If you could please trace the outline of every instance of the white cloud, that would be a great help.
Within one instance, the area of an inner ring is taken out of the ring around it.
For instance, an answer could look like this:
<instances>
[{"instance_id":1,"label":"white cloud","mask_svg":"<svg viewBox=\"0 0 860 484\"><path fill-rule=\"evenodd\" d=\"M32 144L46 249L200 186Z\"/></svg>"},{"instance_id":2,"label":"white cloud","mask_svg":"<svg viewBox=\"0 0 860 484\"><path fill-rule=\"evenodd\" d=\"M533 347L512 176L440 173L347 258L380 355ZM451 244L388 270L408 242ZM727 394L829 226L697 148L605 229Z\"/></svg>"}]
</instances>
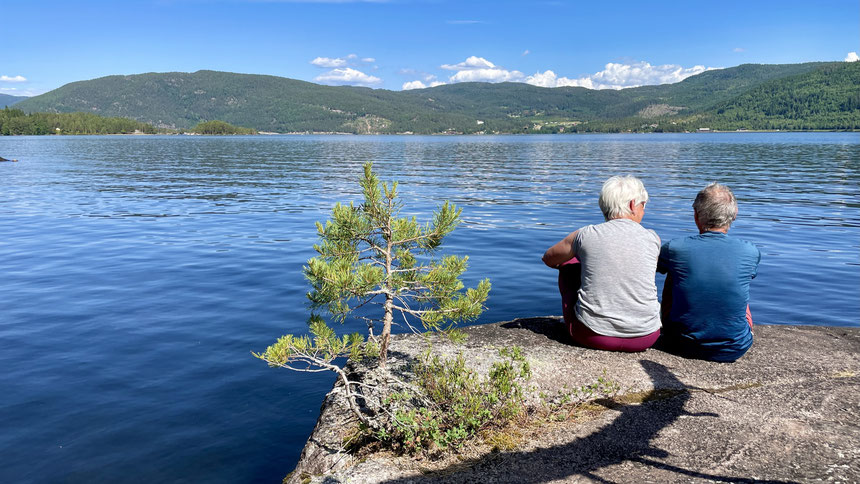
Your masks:
<instances>
[{"instance_id":1,"label":"white cloud","mask_svg":"<svg viewBox=\"0 0 860 484\"><path fill-rule=\"evenodd\" d=\"M671 64L655 66L643 61L626 64L616 63L608 63L603 70L592 75L572 79L565 77L559 77L552 71L539 72L525 79L526 83L544 87L578 86L593 89L620 89L640 86L673 83L679 82L688 77L713 69L700 65L687 68Z\"/></svg>"},{"instance_id":2,"label":"white cloud","mask_svg":"<svg viewBox=\"0 0 860 484\"><path fill-rule=\"evenodd\" d=\"M417 80L413 81L405 82L402 86L402 90L421 89L428 87L425 84L419 80Z\"/></svg>"},{"instance_id":3,"label":"white cloud","mask_svg":"<svg viewBox=\"0 0 860 484\"><path fill-rule=\"evenodd\" d=\"M526 56L530 54L530 50L527 49L520 55L525 56Z\"/></svg>"},{"instance_id":4,"label":"white cloud","mask_svg":"<svg viewBox=\"0 0 860 484\"><path fill-rule=\"evenodd\" d=\"M10 82L15 83L26 82L27 80L26 78L20 75L17 75L12 77L5 75L0 75L0 82Z\"/></svg>"},{"instance_id":5,"label":"white cloud","mask_svg":"<svg viewBox=\"0 0 860 484\"><path fill-rule=\"evenodd\" d=\"M738 47L737 47L733 49L733 53L734 52L738 53L745 52L746 49Z\"/></svg>"},{"instance_id":6,"label":"white cloud","mask_svg":"<svg viewBox=\"0 0 860 484\"><path fill-rule=\"evenodd\" d=\"M513 82L522 80L525 77L522 72L514 70L510 71L497 66L485 58L474 56L470 56L463 62L456 64L445 64L439 67L448 70L456 70L456 73L449 77L449 82L455 83L460 82L504 82L508 81Z\"/></svg>"},{"instance_id":7,"label":"white cloud","mask_svg":"<svg viewBox=\"0 0 860 484\"><path fill-rule=\"evenodd\" d=\"M593 89L620 89L632 87L680 82L688 77L716 68L706 67L702 65L687 67L671 64L655 65L642 61L635 61L624 63L607 63L602 71L576 78L560 77L551 69L528 76L517 70L509 70L497 65L483 57L471 56L462 62L455 64L443 64L439 68L456 72L447 79L448 83L469 82L523 82L537 86L550 87L578 86ZM403 89L413 89L431 86L435 76L425 75L422 81L411 81L403 84ZM408 74L419 77L417 72L402 70L401 74ZM523 55L530 53L527 49Z\"/></svg>"},{"instance_id":8,"label":"white cloud","mask_svg":"<svg viewBox=\"0 0 860 484\"><path fill-rule=\"evenodd\" d=\"M316 77L314 81L330 84L338 84L355 85L371 87L382 83L382 79L364 73L355 69L348 68L337 68L332 70L325 74Z\"/></svg>"},{"instance_id":9,"label":"white cloud","mask_svg":"<svg viewBox=\"0 0 860 484\"><path fill-rule=\"evenodd\" d=\"M860 56L858 56L857 52L849 52L846 56L844 60L846 62L853 62L860 61Z\"/></svg>"},{"instance_id":10,"label":"white cloud","mask_svg":"<svg viewBox=\"0 0 860 484\"><path fill-rule=\"evenodd\" d=\"M347 63L345 59L339 58L318 57L309 62L319 67L329 68L344 67Z\"/></svg>"},{"instance_id":11,"label":"white cloud","mask_svg":"<svg viewBox=\"0 0 860 484\"><path fill-rule=\"evenodd\" d=\"M512 71L497 68L495 69L473 69L460 71L448 78L450 82L489 82L493 83L502 82L514 82L522 80L524 76L522 72L516 70Z\"/></svg>"},{"instance_id":12,"label":"white cloud","mask_svg":"<svg viewBox=\"0 0 860 484\"><path fill-rule=\"evenodd\" d=\"M342 57L335 58L323 57L317 57L310 62L311 64L322 68L326 68L340 70L352 68L363 66L367 64L375 63L376 59L372 57L364 57L359 59L359 55L352 53ZM377 69L377 66L373 66L372 69ZM331 73L324 75L325 76L330 75Z\"/></svg>"},{"instance_id":13,"label":"white cloud","mask_svg":"<svg viewBox=\"0 0 860 484\"><path fill-rule=\"evenodd\" d=\"M431 81L428 85L423 82L419 80L407 82L402 85L402 90L423 89L429 87L434 87L447 84L440 81Z\"/></svg>"},{"instance_id":14,"label":"white cloud","mask_svg":"<svg viewBox=\"0 0 860 484\"><path fill-rule=\"evenodd\" d=\"M525 82L529 84L541 87L559 87L567 85L571 85L565 83L559 84L559 79L555 73L551 70L548 70L543 73L538 72L533 75L526 78ZM570 81L568 78L560 78L565 82Z\"/></svg>"},{"instance_id":15,"label":"white cloud","mask_svg":"<svg viewBox=\"0 0 860 484\"><path fill-rule=\"evenodd\" d=\"M463 62L454 65L444 64L440 67L447 70L458 70L458 71L470 69L483 69L487 68L491 69L495 69L496 67L493 63L483 58L475 56L470 56Z\"/></svg>"},{"instance_id":16,"label":"white cloud","mask_svg":"<svg viewBox=\"0 0 860 484\"><path fill-rule=\"evenodd\" d=\"M420 76L423 80L416 80L403 83L402 88L403 90L418 89L423 89L429 87L434 87L447 84L444 82L438 81L436 75L419 72L413 69L402 69L398 72L402 75L406 75L414 77Z\"/></svg>"}]
</instances>

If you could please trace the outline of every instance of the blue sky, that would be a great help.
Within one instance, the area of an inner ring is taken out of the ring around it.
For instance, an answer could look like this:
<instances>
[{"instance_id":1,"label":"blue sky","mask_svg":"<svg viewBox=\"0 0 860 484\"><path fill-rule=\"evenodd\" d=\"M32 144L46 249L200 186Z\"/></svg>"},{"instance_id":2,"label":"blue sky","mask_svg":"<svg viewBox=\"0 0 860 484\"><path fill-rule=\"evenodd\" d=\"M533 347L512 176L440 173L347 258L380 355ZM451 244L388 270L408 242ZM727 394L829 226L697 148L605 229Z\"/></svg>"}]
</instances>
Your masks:
<instances>
[{"instance_id":1,"label":"blue sky","mask_svg":"<svg viewBox=\"0 0 860 484\"><path fill-rule=\"evenodd\" d=\"M325 84L349 84L396 90L463 81L513 81L545 86L579 85L592 88L616 88L678 81L704 70L755 62L767 64L854 60L860 50L860 3L856 0L782 1L759 0L683 1L516 1L378 0L374 1L198 0L28 1L2 0L0 7L3 28L0 55L0 94L37 95L71 82L110 75L207 69L281 76Z\"/></svg>"}]
</instances>

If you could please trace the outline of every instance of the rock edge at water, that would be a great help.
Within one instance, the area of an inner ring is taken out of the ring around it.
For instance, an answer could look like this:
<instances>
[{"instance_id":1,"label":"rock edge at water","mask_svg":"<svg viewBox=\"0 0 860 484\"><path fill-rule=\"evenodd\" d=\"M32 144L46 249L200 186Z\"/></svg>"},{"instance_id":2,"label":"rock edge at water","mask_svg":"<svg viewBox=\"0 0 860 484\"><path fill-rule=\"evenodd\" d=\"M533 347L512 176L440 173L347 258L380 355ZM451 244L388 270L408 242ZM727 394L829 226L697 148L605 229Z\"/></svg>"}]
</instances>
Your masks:
<instances>
[{"instance_id":1,"label":"rock edge at water","mask_svg":"<svg viewBox=\"0 0 860 484\"><path fill-rule=\"evenodd\" d=\"M560 318L544 317L468 327L466 344L457 346L433 336L434 350L451 355L461 351L480 374L485 374L503 346L520 345L532 365L533 398L541 391L551 394L593 383L600 376L619 382L623 394L649 395L659 391L670 396L640 404L614 405L584 421L565 421L525 433L516 449L506 452L478 451L464 458L435 463L381 453L357 460L341 450L346 430L353 426L338 386L326 397L316 426L288 482L416 483L421 482L750 482L759 481L782 482L813 481L860 482L860 328L797 326L755 326L755 345L740 361L730 364L685 359L657 349L631 354L598 351L568 345ZM399 335L392 342L389 365L393 370L402 367L426 346L423 338L413 335Z\"/></svg>"}]
</instances>

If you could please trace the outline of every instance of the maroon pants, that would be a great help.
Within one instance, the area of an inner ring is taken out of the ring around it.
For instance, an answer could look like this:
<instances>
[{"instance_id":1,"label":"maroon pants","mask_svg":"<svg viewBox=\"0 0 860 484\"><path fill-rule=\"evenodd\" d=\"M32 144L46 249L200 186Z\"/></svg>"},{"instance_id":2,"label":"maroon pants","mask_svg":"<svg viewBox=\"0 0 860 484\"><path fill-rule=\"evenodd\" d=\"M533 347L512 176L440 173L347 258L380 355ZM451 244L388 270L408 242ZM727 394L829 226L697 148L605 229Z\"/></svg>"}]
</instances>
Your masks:
<instances>
[{"instance_id":1,"label":"maroon pants","mask_svg":"<svg viewBox=\"0 0 860 484\"><path fill-rule=\"evenodd\" d=\"M578 260L574 258L560 266L558 282L562 300L564 320L567 324L569 333L573 341L582 346L602 350L628 352L641 352L652 346L660 336L660 330L644 336L627 338L621 337L605 336L594 332L576 318L575 308L581 283L581 265Z\"/></svg>"}]
</instances>

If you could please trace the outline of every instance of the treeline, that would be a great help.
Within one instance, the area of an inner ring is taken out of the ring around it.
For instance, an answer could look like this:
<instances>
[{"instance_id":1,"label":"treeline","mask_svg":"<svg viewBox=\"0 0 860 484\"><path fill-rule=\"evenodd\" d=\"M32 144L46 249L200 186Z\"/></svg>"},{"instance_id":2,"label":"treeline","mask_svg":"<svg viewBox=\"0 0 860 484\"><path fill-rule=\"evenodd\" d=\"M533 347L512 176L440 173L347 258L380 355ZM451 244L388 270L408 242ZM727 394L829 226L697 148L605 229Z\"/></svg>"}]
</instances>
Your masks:
<instances>
[{"instance_id":1,"label":"treeline","mask_svg":"<svg viewBox=\"0 0 860 484\"><path fill-rule=\"evenodd\" d=\"M860 122L860 61L779 65L745 65L706 72L672 84L616 90L591 90L579 87L543 88L521 83L461 83L409 91L395 91L343 86L327 86L271 76L205 71L190 73L158 73L109 77L73 83L14 105L26 112L68 112L96 110L106 116L127 116L158 126L169 126L179 131L192 129L200 120L221 120L232 125L274 132L412 133L419 134L456 133L534 133L691 131L705 127L715 130L749 129L830 130L857 129ZM222 127L214 127L213 134L231 134Z\"/></svg>"},{"instance_id":2,"label":"treeline","mask_svg":"<svg viewBox=\"0 0 860 484\"><path fill-rule=\"evenodd\" d=\"M149 134L154 134L158 131L154 126L127 118L113 117L104 117L89 113L35 113L27 114L19 109L11 109L7 107L0 112L0 135L37 135L60 134L86 135L103 134L131 134L137 132Z\"/></svg>"},{"instance_id":3,"label":"treeline","mask_svg":"<svg viewBox=\"0 0 860 484\"><path fill-rule=\"evenodd\" d=\"M719 129L724 126L730 128L807 130L812 129L860 129L860 61L836 66L828 66L803 75L766 83L714 108L705 119Z\"/></svg>"},{"instance_id":4,"label":"treeline","mask_svg":"<svg viewBox=\"0 0 860 484\"><path fill-rule=\"evenodd\" d=\"M170 126L178 130L190 129L201 120L218 120L263 131L282 132L412 133L419 134L452 133L511 133L534 132L534 124L542 125L537 131L554 129L545 120L586 123L595 126L608 122L611 130L619 120L630 118L651 105L679 106L683 109L679 114L700 113L770 80L810 72L828 64L746 65L703 73L675 84L616 90L591 90L579 87L543 88L521 83L460 83L410 91L395 91L344 86L327 86L271 76L205 71L190 73L154 73L126 76L113 76L70 84L22 102L15 106L29 112L62 112L85 111L96 108L104 115L127 116L159 126Z\"/></svg>"},{"instance_id":5,"label":"treeline","mask_svg":"<svg viewBox=\"0 0 860 484\"><path fill-rule=\"evenodd\" d=\"M860 62L827 65L807 73L769 81L699 113L648 119L633 117L617 120L598 120L584 123L572 129L573 132L675 132L694 131L700 128L721 131L750 130L860 130Z\"/></svg>"},{"instance_id":6,"label":"treeline","mask_svg":"<svg viewBox=\"0 0 860 484\"><path fill-rule=\"evenodd\" d=\"M216 120L198 123L191 131L196 134L207 135L250 135L257 134L257 131L253 129L238 127L222 121Z\"/></svg>"}]
</instances>

